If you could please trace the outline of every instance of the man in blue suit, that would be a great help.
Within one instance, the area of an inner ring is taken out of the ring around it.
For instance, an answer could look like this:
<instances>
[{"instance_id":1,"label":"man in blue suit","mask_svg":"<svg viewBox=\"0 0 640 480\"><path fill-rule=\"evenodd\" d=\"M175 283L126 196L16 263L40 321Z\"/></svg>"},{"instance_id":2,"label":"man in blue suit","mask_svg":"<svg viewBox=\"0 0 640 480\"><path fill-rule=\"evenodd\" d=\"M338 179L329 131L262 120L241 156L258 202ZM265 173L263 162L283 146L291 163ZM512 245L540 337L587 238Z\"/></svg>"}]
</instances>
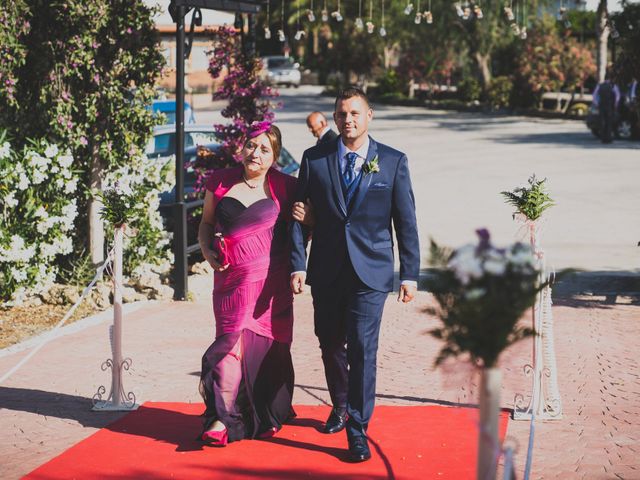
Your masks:
<instances>
[{"instance_id":1,"label":"man in blue suit","mask_svg":"<svg viewBox=\"0 0 640 480\"><path fill-rule=\"evenodd\" d=\"M334 408L325 425L325 433L336 433L346 427L350 460L365 461L371 457L366 431L375 404L376 358L380 325L385 300L393 287L394 264L392 230L393 225L398 243L401 283L398 300L406 303L412 300L416 291L420 261L415 207L406 154L374 141L368 134L368 127L373 115L366 94L357 88L347 88L338 95L335 104L334 119L341 135L334 141L318 145L305 151L299 172L296 201L311 203L315 218L308 264L306 265L306 235L302 225L295 222L292 231L292 289L296 294L302 292L304 283L310 284L313 299L315 332L319 340L328 388Z\"/></svg>"}]
</instances>

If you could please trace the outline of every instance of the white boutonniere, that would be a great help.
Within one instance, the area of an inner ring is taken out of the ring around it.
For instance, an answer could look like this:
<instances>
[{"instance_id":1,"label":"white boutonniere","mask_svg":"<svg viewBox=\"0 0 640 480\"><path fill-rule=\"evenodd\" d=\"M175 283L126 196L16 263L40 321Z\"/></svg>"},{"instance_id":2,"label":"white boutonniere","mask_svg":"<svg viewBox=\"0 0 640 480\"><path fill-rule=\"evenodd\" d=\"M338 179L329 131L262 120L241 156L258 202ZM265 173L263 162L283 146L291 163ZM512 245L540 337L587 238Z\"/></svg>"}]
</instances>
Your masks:
<instances>
[{"instance_id":1,"label":"white boutonniere","mask_svg":"<svg viewBox=\"0 0 640 480\"><path fill-rule=\"evenodd\" d=\"M378 155L375 155L373 159L369 162L366 162L363 166L363 171L365 175L376 173L380 171L379 165L378 162Z\"/></svg>"}]
</instances>

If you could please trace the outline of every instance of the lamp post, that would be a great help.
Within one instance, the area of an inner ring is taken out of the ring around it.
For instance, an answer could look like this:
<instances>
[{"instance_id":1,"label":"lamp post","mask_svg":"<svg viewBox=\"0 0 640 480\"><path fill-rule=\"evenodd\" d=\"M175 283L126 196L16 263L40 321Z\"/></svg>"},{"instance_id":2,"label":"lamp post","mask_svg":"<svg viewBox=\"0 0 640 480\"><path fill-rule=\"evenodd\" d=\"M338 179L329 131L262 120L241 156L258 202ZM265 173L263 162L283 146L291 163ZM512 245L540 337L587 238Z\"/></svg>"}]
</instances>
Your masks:
<instances>
[{"instance_id":1,"label":"lamp post","mask_svg":"<svg viewBox=\"0 0 640 480\"><path fill-rule=\"evenodd\" d=\"M175 134L176 146L175 166L176 174L175 200L173 209L174 221L174 300L185 300L188 293L188 281L187 226L186 218L187 210L184 197L184 65L185 58L190 52L190 48L185 49L185 16L190 10L195 8L194 16L199 14L199 9L207 9L254 14L260 11L263 0L244 0L240 1L222 0L170 0L169 11L176 25L176 130Z\"/></svg>"}]
</instances>

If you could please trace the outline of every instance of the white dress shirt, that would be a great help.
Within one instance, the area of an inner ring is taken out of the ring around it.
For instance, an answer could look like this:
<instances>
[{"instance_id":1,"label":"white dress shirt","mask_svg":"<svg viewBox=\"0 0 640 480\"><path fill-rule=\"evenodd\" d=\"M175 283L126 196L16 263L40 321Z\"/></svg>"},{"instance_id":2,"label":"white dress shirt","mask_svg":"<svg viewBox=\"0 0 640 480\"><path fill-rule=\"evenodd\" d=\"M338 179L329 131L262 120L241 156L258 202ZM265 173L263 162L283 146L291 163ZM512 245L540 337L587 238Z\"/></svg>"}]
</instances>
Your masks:
<instances>
[{"instance_id":1,"label":"white dress shirt","mask_svg":"<svg viewBox=\"0 0 640 480\"><path fill-rule=\"evenodd\" d=\"M368 136L367 136L362 146L358 149L354 151L350 150L344 145L342 141L338 141L338 155L340 162L340 172L343 176L347 165L347 160L346 155L351 152L357 153L358 157L356 158L355 169L355 174L357 178L366 160L370 142Z\"/></svg>"}]
</instances>

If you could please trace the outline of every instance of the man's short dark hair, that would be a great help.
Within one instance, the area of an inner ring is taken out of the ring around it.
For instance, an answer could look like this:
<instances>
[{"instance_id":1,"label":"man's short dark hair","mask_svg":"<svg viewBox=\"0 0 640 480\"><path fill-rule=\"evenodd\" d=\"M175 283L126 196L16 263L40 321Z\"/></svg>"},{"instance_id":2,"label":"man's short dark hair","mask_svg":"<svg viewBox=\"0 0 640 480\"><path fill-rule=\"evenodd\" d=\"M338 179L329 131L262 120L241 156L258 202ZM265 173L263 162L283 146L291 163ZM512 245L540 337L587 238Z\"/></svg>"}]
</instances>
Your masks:
<instances>
[{"instance_id":1,"label":"man's short dark hair","mask_svg":"<svg viewBox=\"0 0 640 480\"><path fill-rule=\"evenodd\" d=\"M364 100L369 108L371 108L371 105L367 96L364 91L357 87L348 87L338 92L334 105L334 112L337 108L338 102L349 99L354 97L358 97Z\"/></svg>"}]
</instances>

